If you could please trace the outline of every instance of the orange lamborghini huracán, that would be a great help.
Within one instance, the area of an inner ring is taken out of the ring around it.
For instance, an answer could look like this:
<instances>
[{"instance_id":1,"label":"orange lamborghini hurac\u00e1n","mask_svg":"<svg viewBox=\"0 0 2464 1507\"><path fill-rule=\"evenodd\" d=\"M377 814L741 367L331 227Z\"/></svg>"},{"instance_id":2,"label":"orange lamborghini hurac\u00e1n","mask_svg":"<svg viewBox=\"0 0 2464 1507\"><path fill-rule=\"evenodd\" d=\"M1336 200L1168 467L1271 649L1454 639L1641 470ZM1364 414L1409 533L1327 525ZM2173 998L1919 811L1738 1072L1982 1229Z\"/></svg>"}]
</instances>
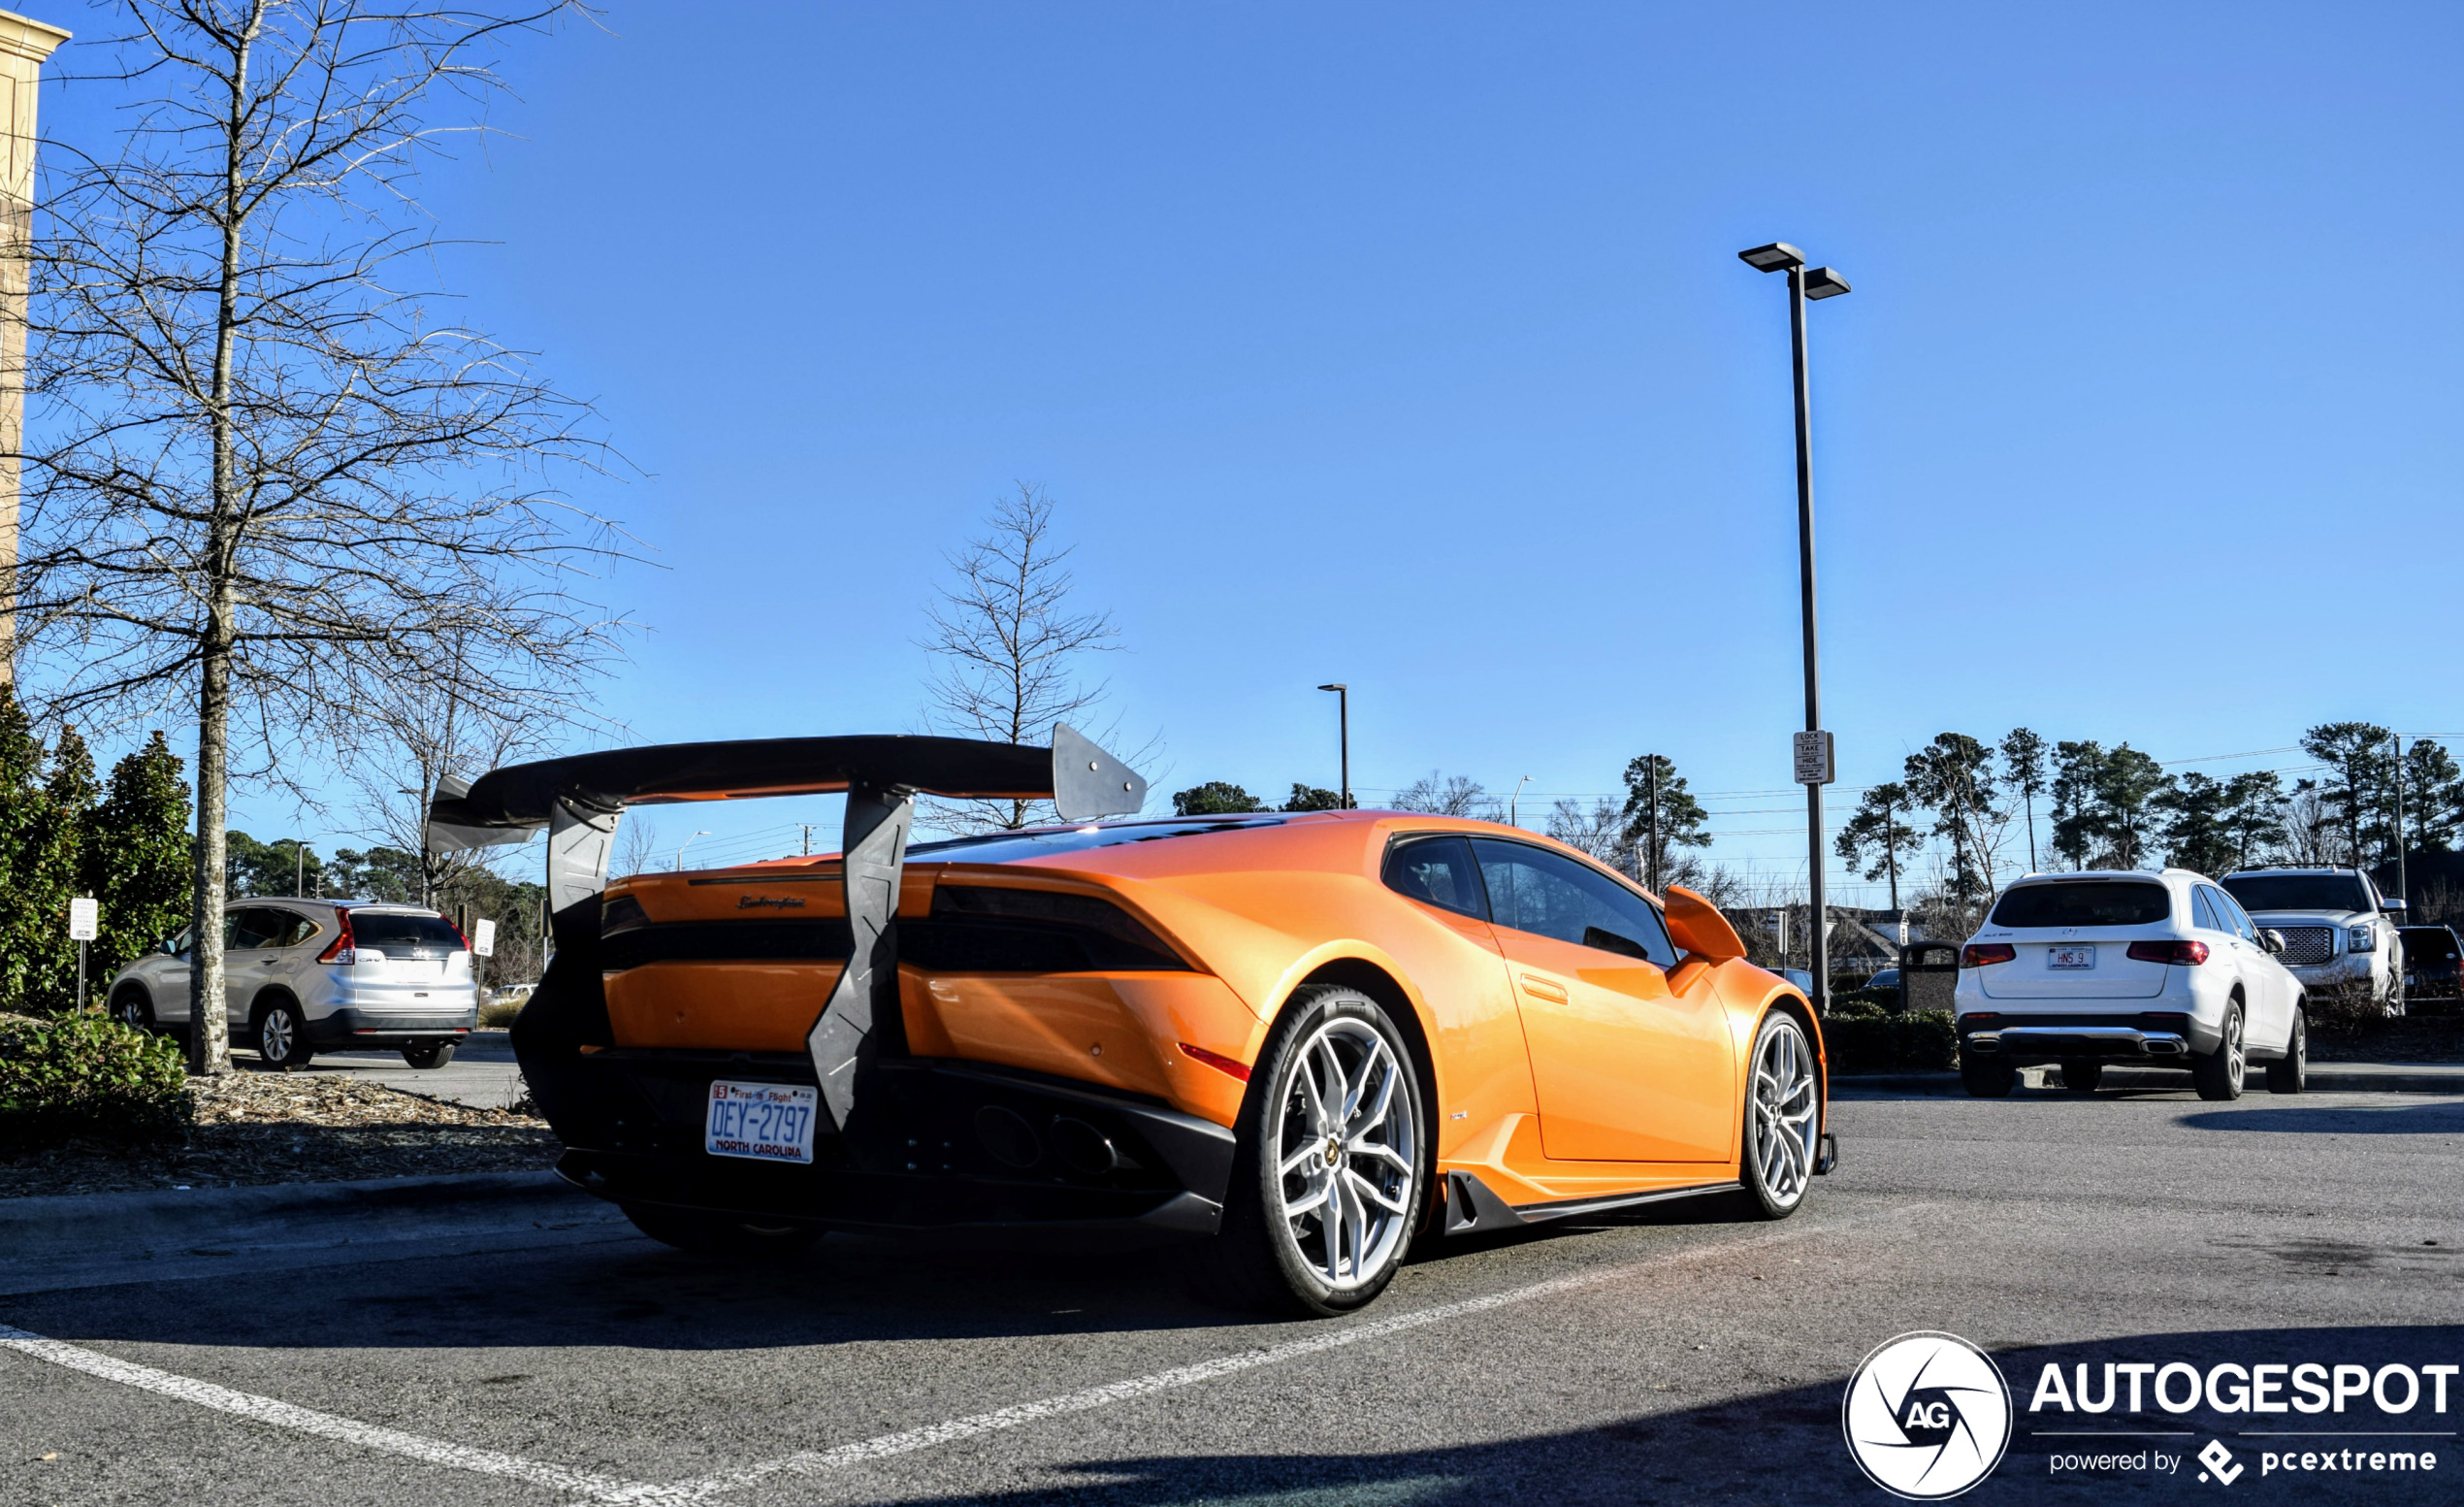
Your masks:
<instances>
[{"instance_id":1,"label":"orange lamborghini hurac\u00e1n","mask_svg":"<svg viewBox=\"0 0 2464 1507\"><path fill-rule=\"evenodd\" d=\"M1336 1313L1374 1299L1413 1242L1673 1196L1725 1191L1765 1218L1791 1214L1832 1159L1820 1032L1801 994L1755 966L1716 908L1681 888L1660 901L1573 850L1508 826L1378 810L1098 822L1141 807L1145 781L1065 728L1050 749L918 737L786 738L616 750L501 769L435 803L432 844L512 841L546 828L555 955L511 1034L528 1084L567 1150L558 1170L669 1244L705 1249L790 1248L827 1229L1071 1223L1139 1225L1191 1236L1202 1277L1234 1300ZM611 838L628 804L827 792L848 793L844 854L605 881ZM1067 825L907 845L916 794L1053 800Z\"/></svg>"}]
</instances>

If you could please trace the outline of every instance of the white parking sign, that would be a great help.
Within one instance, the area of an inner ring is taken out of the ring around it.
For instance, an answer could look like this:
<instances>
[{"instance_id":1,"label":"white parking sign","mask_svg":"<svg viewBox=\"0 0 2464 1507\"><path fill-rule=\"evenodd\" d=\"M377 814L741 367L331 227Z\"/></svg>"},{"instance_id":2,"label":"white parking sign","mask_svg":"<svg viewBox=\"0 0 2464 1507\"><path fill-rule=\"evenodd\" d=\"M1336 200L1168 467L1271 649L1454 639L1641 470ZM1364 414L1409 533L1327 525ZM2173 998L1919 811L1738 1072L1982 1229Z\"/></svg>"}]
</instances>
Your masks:
<instances>
[{"instance_id":1,"label":"white parking sign","mask_svg":"<svg viewBox=\"0 0 2464 1507\"><path fill-rule=\"evenodd\" d=\"M489 919L478 919L472 924L471 950L474 955L481 957L492 956L496 923Z\"/></svg>"},{"instance_id":2,"label":"white parking sign","mask_svg":"<svg viewBox=\"0 0 2464 1507\"><path fill-rule=\"evenodd\" d=\"M99 938L99 903L93 898L72 898L69 907L69 936L71 940L89 941Z\"/></svg>"},{"instance_id":3,"label":"white parking sign","mask_svg":"<svg viewBox=\"0 0 2464 1507\"><path fill-rule=\"evenodd\" d=\"M1806 785L1828 785L1835 780L1832 735L1827 731L1805 731L1793 734L1794 782Z\"/></svg>"}]
</instances>

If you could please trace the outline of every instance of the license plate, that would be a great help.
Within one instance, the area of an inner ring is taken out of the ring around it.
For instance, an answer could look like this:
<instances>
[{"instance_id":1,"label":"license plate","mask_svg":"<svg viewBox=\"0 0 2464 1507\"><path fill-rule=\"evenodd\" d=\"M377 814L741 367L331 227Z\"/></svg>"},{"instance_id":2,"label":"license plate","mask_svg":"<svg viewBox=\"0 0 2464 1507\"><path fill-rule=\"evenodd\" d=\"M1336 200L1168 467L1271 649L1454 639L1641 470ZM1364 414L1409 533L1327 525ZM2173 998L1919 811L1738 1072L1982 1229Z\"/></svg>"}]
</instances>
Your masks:
<instances>
[{"instance_id":1,"label":"license plate","mask_svg":"<svg viewBox=\"0 0 2464 1507\"><path fill-rule=\"evenodd\" d=\"M710 1155L804 1163L812 1163L819 1090L809 1087L753 1082L715 1081L711 1084L705 1130L705 1150Z\"/></svg>"},{"instance_id":2,"label":"license plate","mask_svg":"<svg viewBox=\"0 0 2464 1507\"><path fill-rule=\"evenodd\" d=\"M2048 955L2048 968L2055 970L2089 970L2094 967L2095 947L2091 944L2051 945Z\"/></svg>"}]
</instances>

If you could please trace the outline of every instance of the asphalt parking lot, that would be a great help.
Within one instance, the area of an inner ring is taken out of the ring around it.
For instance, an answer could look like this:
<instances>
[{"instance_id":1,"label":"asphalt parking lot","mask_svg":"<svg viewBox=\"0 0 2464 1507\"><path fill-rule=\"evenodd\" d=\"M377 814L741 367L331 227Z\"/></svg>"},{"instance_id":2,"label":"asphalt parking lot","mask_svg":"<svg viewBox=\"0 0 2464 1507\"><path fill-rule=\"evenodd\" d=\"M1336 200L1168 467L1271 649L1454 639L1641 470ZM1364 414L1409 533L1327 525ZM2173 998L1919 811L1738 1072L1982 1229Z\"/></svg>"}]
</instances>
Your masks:
<instances>
[{"instance_id":1,"label":"asphalt parking lot","mask_svg":"<svg viewBox=\"0 0 2464 1507\"><path fill-rule=\"evenodd\" d=\"M2256 1096L2223 1106L2170 1093L2067 1097L1847 1097L1834 1109L1844 1161L1797 1219L1741 1224L1724 1207L1680 1207L1451 1247L1410 1267L1370 1314L1345 1322L1258 1324L1185 1299L1168 1253L1120 1249L1004 1254L834 1240L796 1265L715 1265L616 1231L552 1247L392 1261L376 1248L316 1267L0 1297L0 1324L75 1347L76 1367L19 1347L0 1354L0 1501L37 1503L1054 1502L1222 1504L1889 1500L1858 1475L1839 1440L1840 1389L1862 1356L1897 1332L1945 1328L1994 1351L2022 1405L2048 1359L2464 1360L2464 1098L2407 1095ZM2464 1493L2463 1392L2405 1422L2448 1467L2403 1479L2241 1477L2234 1493L2324 1500L2446 1501ZM2140 1500L2216 1490L2180 1475L2053 1476L2046 1420L2022 1412L2010 1454L1973 1501ZM2249 1420L2151 1424L2200 1432L2158 1447L2192 1450Z\"/></svg>"}]
</instances>

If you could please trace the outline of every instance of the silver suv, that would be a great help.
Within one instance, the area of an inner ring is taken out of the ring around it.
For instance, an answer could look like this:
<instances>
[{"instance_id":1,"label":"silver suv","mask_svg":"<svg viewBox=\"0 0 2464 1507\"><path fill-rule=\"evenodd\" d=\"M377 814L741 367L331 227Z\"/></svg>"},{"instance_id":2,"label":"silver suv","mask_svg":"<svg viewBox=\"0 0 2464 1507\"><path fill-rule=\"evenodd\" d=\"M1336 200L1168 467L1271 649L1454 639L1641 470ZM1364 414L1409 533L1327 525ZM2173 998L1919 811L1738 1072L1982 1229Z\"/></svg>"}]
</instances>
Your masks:
<instances>
[{"instance_id":1,"label":"silver suv","mask_svg":"<svg viewBox=\"0 0 2464 1507\"><path fill-rule=\"evenodd\" d=\"M2404 901L2383 898L2367 873L2353 868L2329 868L2247 869L2228 874L2220 882L2261 928L2281 933L2286 945L2279 960L2316 996L2340 990L2362 993L2387 1016L2405 1013L2403 948L2395 927L2407 907Z\"/></svg>"},{"instance_id":2,"label":"silver suv","mask_svg":"<svg viewBox=\"0 0 2464 1507\"><path fill-rule=\"evenodd\" d=\"M230 1031L235 1044L254 1045L267 1065L287 1069L307 1065L317 1049L396 1047L415 1069L442 1066L477 1022L477 999L469 946L453 924L436 911L407 905L322 900L246 900L232 901L224 916L225 971ZM118 972L108 995L113 1014L135 1029L184 1033L189 1019L190 934L184 929Z\"/></svg>"}]
</instances>

